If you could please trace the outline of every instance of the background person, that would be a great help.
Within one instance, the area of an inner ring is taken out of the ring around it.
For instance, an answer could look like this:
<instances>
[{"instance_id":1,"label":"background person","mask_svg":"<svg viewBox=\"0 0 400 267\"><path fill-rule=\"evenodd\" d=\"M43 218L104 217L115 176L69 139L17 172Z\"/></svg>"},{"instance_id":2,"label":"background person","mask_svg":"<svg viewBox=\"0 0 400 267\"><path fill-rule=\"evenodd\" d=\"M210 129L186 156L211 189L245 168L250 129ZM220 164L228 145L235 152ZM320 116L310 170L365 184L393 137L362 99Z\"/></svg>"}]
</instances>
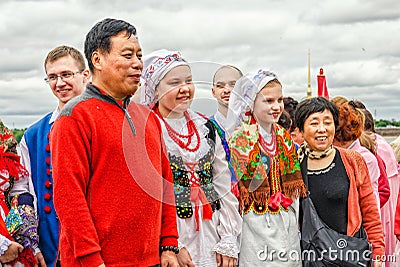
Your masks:
<instances>
[{"instance_id":1,"label":"background person","mask_svg":"<svg viewBox=\"0 0 400 267\"><path fill-rule=\"evenodd\" d=\"M295 123L295 111L298 104L298 101L293 98L289 96L288 97L284 97L283 101L284 103L284 110L288 112L290 116L291 122L291 126L289 131L294 142L295 142L296 150L304 141L304 139L301 134Z\"/></svg>"},{"instance_id":2,"label":"background person","mask_svg":"<svg viewBox=\"0 0 400 267\"><path fill-rule=\"evenodd\" d=\"M58 104L54 111L49 113L28 128L23 137L20 143L21 151L21 162L26 167L30 174L31 179L29 183L31 192L35 193L37 198L36 205L38 215L40 220L39 229L39 237L40 239L39 248L36 252L41 266L55 266L58 258L59 230L59 223L53 202L53 183L51 157L49 141L49 134L55 120L66 103L83 92L90 75L88 69L86 69L83 55L76 49L72 47L62 45L51 50L46 57L44 64L46 75L45 81L49 84L50 88L54 95L58 100Z\"/></svg>"},{"instance_id":3,"label":"background person","mask_svg":"<svg viewBox=\"0 0 400 267\"><path fill-rule=\"evenodd\" d=\"M23 165L20 164L20 158L17 154L16 148L18 144L12 132L0 121L0 266L38 266L33 252L37 249L39 240L37 232L38 223L33 203L34 196L28 192L28 180L29 174Z\"/></svg>"},{"instance_id":4,"label":"background person","mask_svg":"<svg viewBox=\"0 0 400 267\"><path fill-rule=\"evenodd\" d=\"M336 128L334 141L333 144L340 147L359 152L362 156L366 162L370 178L378 209L380 215L379 183L380 172L378 162L374 154L366 148L362 146L359 139L362 133L364 127L362 121L357 115L356 111L347 103L342 104L337 104L339 110L339 114L338 127Z\"/></svg>"},{"instance_id":5,"label":"background person","mask_svg":"<svg viewBox=\"0 0 400 267\"><path fill-rule=\"evenodd\" d=\"M394 151L397 162L400 163L400 136L398 136L395 140L390 143L390 144Z\"/></svg>"},{"instance_id":6,"label":"background person","mask_svg":"<svg viewBox=\"0 0 400 267\"><path fill-rule=\"evenodd\" d=\"M212 95L216 98L218 103L218 107L217 111L210 119L216 127L226 153L226 157L228 162L231 173L231 191L238 199L239 193L236 176L230 162L230 153L228 144L226 138L226 129L225 131L226 118L228 111L228 109L230 94L237 80L243 76L242 72L236 67L231 65L225 65L216 70L213 79Z\"/></svg>"},{"instance_id":7,"label":"background person","mask_svg":"<svg viewBox=\"0 0 400 267\"><path fill-rule=\"evenodd\" d=\"M218 105L217 111L213 117L218 124L222 129L225 133L225 126L231 92L233 89L237 80L243 76L242 72L236 67L231 65L224 65L219 68L215 73L213 79L212 95L217 99Z\"/></svg>"},{"instance_id":8,"label":"background person","mask_svg":"<svg viewBox=\"0 0 400 267\"><path fill-rule=\"evenodd\" d=\"M349 101L347 106L351 107L361 123L362 130L359 139L358 137L360 145L364 147L370 151L375 157L377 161L379 170L378 187L380 212L384 206L388 201L390 197L390 190L386 167L385 163L381 157L377 152L377 144L376 139L367 128L366 122L367 122L365 114L361 109L356 107L353 101ZM384 221L381 215L382 224L384 225ZM385 236L386 236L385 231L383 227ZM388 248L386 246L386 251Z\"/></svg>"},{"instance_id":9,"label":"background person","mask_svg":"<svg viewBox=\"0 0 400 267\"><path fill-rule=\"evenodd\" d=\"M368 111L363 103L359 101L350 101L351 104L363 112L365 119L364 128L365 132L376 144L376 155L381 158L385 168L381 170L381 174L384 173L387 177L390 195L385 205L381 206L381 214L385 238L386 256L394 255L395 253L396 243L397 239L394 232L394 227L396 208L399 190L400 190L400 176L399 176L397 160L393 149L383 136L376 133L372 114ZM395 266L395 263L391 262L386 262L385 267ZM380 179L378 183L382 183ZM381 189L379 191L381 197Z\"/></svg>"},{"instance_id":10,"label":"background person","mask_svg":"<svg viewBox=\"0 0 400 267\"><path fill-rule=\"evenodd\" d=\"M277 123L288 131L290 132L291 127L292 123L292 121L288 112L284 110L283 111Z\"/></svg>"}]
</instances>

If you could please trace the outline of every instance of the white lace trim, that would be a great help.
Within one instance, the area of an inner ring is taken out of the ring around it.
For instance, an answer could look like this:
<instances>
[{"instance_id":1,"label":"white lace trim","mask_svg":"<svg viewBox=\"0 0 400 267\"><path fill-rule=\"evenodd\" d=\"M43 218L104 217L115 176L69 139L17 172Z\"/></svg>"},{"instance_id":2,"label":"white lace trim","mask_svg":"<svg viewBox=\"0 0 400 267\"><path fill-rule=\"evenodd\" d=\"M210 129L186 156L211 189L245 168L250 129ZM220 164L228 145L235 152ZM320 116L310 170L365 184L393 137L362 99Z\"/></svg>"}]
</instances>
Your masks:
<instances>
[{"instance_id":1,"label":"white lace trim","mask_svg":"<svg viewBox=\"0 0 400 267\"><path fill-rule=\"evenodd\" d=\"M11 244L11 241L9 239L5 237L0 235L0 242L1 240L0 247L0 256L4 254L8 249Z\"/></svg>"},{"instance_id":2,"label":"white lace trim","mask_svg":"<svg viewBox=\"0 0 400 267\"><path fill-rule=\"evenodd\" d=\"M238 258L239 250L236 244L232 243L218 242L214 247L212 250L212 251L222 255L234 258Z\"/></svg>"},{"instance_id":3,"label":"white lace trim","mask_svg":"<svg viewBox=\"0 0 400 267\"><path fill-rule=\"evenodd\" d=\"M166 145L168 152L172 154L177 156L181 156L185 162L195 162L199 160L208 153L211 148L207 142L206 136L209 131L205 123L208 121L196 113L190 110L188 110L190 117L195 124L199 133L200 139L200 146L198 150L194 152L194 153L181 148L178 144L176 144L168 134L165 124L161 121L163 132L164 141ZM182 134L187 134L188 130L187 131L186 121L185 117L177 119L172 119L164 118L171 127L176 131ZM194 147L197 145L196 138L193 138L190 147Z\"/></svg>"},{"instance_id":4,"label":"white lace trim","mask_svg":"<svg viewBox=\"0 0 400 267\"><path fill-rule=\"evenodd\" d=\"M272 140L272 133L268 133L265 129L260 126L258 128L259 132L263 138L267 143L270 143ZM274 129L275 128L271 129L274 130Z\"/></svg>"},{"instance_id":5,"label":"white lace trim","mask_svg":"<svg viewBox=\"0 0 400 267\"><path fill-rule=\"evenodd\" d=\"M309 175L318 175L325 174L331 171L335 166L335 162L332 162L331 165L324 169L320 170L308 170L307 173Z\"/></svg>"}]
</instances>

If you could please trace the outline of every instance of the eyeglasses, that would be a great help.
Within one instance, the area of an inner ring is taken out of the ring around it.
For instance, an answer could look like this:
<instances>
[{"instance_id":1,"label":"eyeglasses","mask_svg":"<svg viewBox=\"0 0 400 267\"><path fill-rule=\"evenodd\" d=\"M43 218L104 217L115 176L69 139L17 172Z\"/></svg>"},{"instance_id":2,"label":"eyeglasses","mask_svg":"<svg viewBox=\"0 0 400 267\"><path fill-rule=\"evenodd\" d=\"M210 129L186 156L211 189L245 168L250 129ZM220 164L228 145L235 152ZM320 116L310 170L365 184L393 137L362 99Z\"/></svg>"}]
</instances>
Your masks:
<instances>
[{"instance_id":1,"label":"eyeglasses","mask_svg":"<svg viewBox=\"0 0 400 267\"><path fill-rule=\"evenodd\" d=\"M73 79L75 74L77 74L83 72L83 70L80 71L74 72L69 71L63 72L59 75L51 74L44 78L45 82L49 84L53 84L57 82L59 77L63 81L68 81Z\"/></svg>"}]
</instances>

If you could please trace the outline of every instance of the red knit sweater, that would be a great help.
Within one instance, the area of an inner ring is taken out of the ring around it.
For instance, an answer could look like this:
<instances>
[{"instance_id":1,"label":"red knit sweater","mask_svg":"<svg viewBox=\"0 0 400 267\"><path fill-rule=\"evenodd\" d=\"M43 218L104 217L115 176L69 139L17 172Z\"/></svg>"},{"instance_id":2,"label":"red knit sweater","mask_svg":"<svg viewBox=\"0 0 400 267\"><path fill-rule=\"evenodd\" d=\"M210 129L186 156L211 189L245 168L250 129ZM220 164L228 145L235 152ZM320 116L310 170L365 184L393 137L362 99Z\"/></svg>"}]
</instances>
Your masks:
<instances>
[{"instance_id":1,"label":"red knit sweater","mask_svg":"<svg viewBox=\"0 0 400 267\"><path fill-rule=\"evenodd\" d=\"M159 250L160 245L177 245L177 232L172 177L169 164L161 137L161 128L157 119L147 108L131 103L128 108L136 133L128 121L128 117L112 98L102 95L93 85L89 85L84 94L68 103L64 108L54 125L50 139L51 143L54 186L54 204L60 220L61 226L60 242L61 262L62 266L98 266L103 263L107 266L151 266L160 263Z\"/></svg>"}]
</instances>

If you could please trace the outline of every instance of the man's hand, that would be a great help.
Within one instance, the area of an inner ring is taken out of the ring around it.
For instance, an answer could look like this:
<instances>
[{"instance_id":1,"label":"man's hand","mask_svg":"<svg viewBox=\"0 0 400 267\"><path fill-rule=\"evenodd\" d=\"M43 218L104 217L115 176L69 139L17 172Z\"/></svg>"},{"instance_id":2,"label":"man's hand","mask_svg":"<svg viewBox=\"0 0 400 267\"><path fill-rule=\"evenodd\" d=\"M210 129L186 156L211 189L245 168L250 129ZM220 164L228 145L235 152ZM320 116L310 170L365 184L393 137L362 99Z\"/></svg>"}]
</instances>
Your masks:
<instances>
[{"instance_id":1,"label":"man's hand","mask_svg":"<svg viewBox=\"0 0 400 267\"><path fill-rule=\"evenodd\" d=\"M105 266L104 262L103 264L99 265L99 267L105 267Z\"/></svg>"},{"instance_id":2,"label":"man's hand","mask_svg":"<svg viewBox=\"0 0 400 267\"><path fill-rule=\"evenodd\" d=\"M0 262L3 263L7 263L12 261L16 259L17 258L19 253L23 251L23 246L13 241L11 241L11 245L8 248L4 253L4 254L0 256Z\"/></svg>"},{"instance_id":3,"label":"man's hand","mask_svg":"<svg viewBox=\"0 0 400 267\"><path fill-rule=\"evenodd\" d=\"M191 257L187 249L183 247L184 248L181 248L178 255L177 256L178 262L180 267L195 267L195 266L192 261Z\"/></svg>"},{"instance_id":4,"label":"man's hand","mask_svg":"<svg viewBox=\"0 0 400 267\"><path fill-rule=\"evenodd\" d=\"M226 256L216 253L217 262L217 266L220 267L235 267L237 259L232 257Z\"/></svg>"},{"instance_id":5,"label":"man's hand","mask_svg":"<svg viewBox=\"0 0 400 267\"><path fill-rule=\"evenodd\" d=\"M161 255L161 267L179 267L178 261L176 255L173 251L163 251Z\"/></svg>"}]
</instances>

